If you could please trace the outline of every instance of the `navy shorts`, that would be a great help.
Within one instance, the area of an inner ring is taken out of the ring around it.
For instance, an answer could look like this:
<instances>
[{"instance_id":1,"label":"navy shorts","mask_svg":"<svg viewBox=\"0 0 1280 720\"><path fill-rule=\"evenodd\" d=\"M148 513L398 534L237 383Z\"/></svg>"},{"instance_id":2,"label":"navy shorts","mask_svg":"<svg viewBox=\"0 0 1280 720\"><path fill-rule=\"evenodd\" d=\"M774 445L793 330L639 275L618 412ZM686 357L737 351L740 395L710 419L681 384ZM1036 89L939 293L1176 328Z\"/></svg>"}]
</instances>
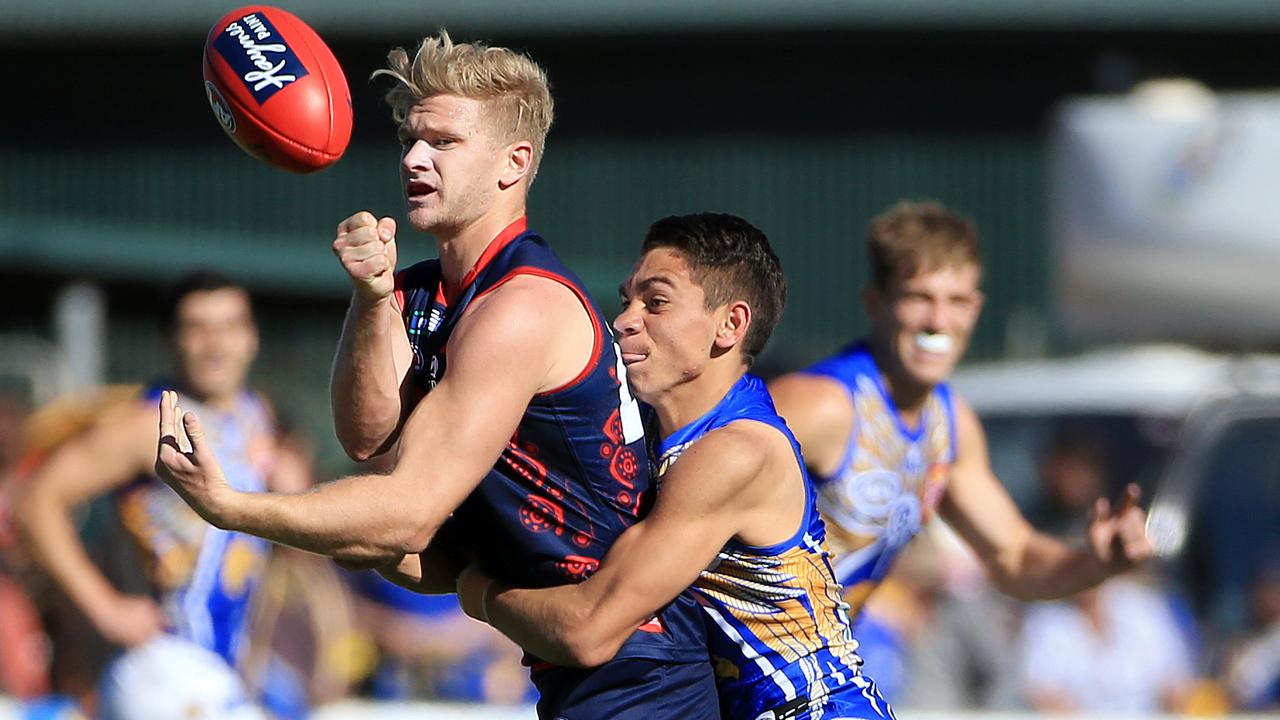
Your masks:
<instances>
[{"instance_id":1,"label":"navy shorts","mask_svg":"<svg viewBox=\"0 0 1280 720\"><path fill-rule=\"evenodd\" d=\"M717 720L721 717L710 662L677 663L637 658L616 659L597 668L581 669L555 667L532 671L531 677L540 694L537 711L540 720Z\"/></svg>"}]
</instances>

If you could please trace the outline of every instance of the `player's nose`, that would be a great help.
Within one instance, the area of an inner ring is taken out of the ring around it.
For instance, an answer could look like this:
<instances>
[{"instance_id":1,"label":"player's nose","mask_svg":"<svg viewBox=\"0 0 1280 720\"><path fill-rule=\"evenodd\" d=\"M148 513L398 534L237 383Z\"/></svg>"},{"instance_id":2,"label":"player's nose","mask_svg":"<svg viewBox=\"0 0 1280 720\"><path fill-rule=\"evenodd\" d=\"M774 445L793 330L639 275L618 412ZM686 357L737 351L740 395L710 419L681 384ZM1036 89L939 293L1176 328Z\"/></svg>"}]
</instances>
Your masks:
<instances>
[{"instance_id":1,"label":"player's nose","mask_svg":"<svg viewBox=\"0 0 1280 720\"><path fill-rule=\"evenodd\" d=\"M630 303L622 309L622 310L613 322L613 326L616 331L625 335L636 334L639 330L641 321L639 312Z\"/></svg>"},{"instance_id":2,"label":"player's nose","mask_svg":"<svg viewBox=\"0 0 1280 720\"><path fill-rule=\"evenodd\" d=\"M428 143L422 140L416 140L409 145L405 150L402 159L402 167L409 172L420 171L429 169L432 165L429 151L430 147Z\"/></svg>"}]
</instances>

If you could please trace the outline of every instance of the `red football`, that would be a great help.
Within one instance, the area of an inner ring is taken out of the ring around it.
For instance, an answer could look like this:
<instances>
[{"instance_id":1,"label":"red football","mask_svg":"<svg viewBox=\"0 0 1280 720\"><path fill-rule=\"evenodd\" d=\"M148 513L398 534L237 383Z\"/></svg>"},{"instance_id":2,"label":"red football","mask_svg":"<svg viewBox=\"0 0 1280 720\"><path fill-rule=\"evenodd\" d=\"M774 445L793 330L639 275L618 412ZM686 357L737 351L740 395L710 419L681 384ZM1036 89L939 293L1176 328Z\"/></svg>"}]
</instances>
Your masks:
<instances>
[{"instance_id":1,"label":"red football","mask_svg":"<svg viewBox=\"0 0 1280 720\"><path fill-rule=\"evenodd\" d=\"M214 25L205 44L203 69L206 91L213 113L228 135L247 152L266 163L304 174L325 168L339 159L349 143L353 121L351 98L343 70L325 42L303 21L282 9L266 6L250 6L231 11Z\"/></svg>"}]
</instances>

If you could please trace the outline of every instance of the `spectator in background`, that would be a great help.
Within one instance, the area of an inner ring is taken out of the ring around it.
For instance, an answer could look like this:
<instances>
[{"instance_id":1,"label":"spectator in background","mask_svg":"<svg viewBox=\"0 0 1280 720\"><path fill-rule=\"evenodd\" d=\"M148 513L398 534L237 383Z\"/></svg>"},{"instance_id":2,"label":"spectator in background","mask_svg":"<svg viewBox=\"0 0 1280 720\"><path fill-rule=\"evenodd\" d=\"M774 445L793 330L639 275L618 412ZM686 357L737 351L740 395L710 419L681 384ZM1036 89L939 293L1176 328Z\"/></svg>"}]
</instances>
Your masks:
<instances>
[{"instance_id":1,"label":"spectator in background","mask_svg":"<svg viewBox=\"0 0 1280 720\"><path fill-rule=\"evenodd\" d=\"M1021 670L1030 703L1035 710L1049 713L1112 714L1145 714L1181 711L1196 679L1190 649L1164 595L1133 577L1116 577L1067 601L1030 605L1026 610L1021 639Z\"/></svg>"},{"instance_id":2,"label":"spectator in background","mask_svg":"<svg viewBox=\"0 0 1280 720\"><path fill-rule=\"evenodd\" d=\"M402 588L373 571L349 572L345 578L356 599L358 620L372 645L373 658L366 669L370 674L362 692L378 700L432 699L505 705L536 702L537 694L522 663L522 652L513 642L488 625L474 621L463 612L454 595L425 595ZM396 457L389 453L361 463L362 471L375 473L392 471Z\"/></svg>"},{"instance_id":3,"label":"spectator in background","mask_svg":"<svg viewBox=\"0 0 1280 720\"><path fill-rule=\"evenodd\" d=\"M1260 572L1251 592L1253 622L1247 637L1229 659L1226 677L1226 685L1236 709L1252 712L1280 712L1280 560L1274 551L1269 562Z\"/></svg>"},{"instance_id":4,"label":"spectator in background","mask_svg":"<svg viewBox=\"0 0 1280 720\"><path fill-rule=\"evenodd\" d=\"M264 577L255 598L251 628L252 642L241 664L242 673L255 695L262 698L263 705L280 720L300 720L308 715L308 708L347 696L357 681L369 671L371 650L357 627L356 606L339 569L327 558L283 546L273 548ZM271 492L300 493L314 486L317 479L314 442L285 419L278 419L278 439L267 483Z\"/></svg>"},{"instance_id":5,"label":"spectator in background","mask_svg":"<svg viewBox=\"0 0 1280 720\"><path fill-rule=\"evenodd\" d=\"M236 664L244 640L250 601L265 566L268 545L255 537L214 529L187 508L180 498L153 475L159 420L155 399L165 384L124 401L100 407L34 467L17 500L15 520L35 560L105 639L131 650L107 669L99 713L109 717L176 717L177 710L152 703L248 708L242 687L227 666ZM208 425L208 440L227 461L226 474L230 483L246 491L263 491L274 439L273 418L265 400L245 386L248 370L258 350L258 336L247 291L212 273L195 273L183 279L170 295L164 318L166 335L171 339L177 375L174 380L186 406L199 408ZM73 508L99 497L110 497L148 575L150 594L127 594L111 583L90 557L72 519ZM190 681L196 671L182 671L188 661L207 676L201 684Z\"/></svg>"},{"instance_id":6,"label":"spectator in background","mask_svg":"<svg viewBox=\"0 0 1280 720\"><path fill-rule=\"evenodd\" d=\"M141 387L118 384L61 397L37 409L23 424L16 463L5 483L4 499L6 538L11 530L13 542L5 546L4 569L20 582L23 590L38 608L39 638L27 637L16 646L27 645L26 652L6 641L6 651L16 658L31 660L33 643L39 643L38 668L28 668L28 672L40 672L39 687L18 695L30 701L25 709L30 717L49 718L79 717L77 706L91 707L98 676L114 651L108 642L98 635L85 615L42 573L18 538L13 515L15 502L28 492L28 484L47 459L72 439L118 408L136 400ZM75 514L76 531L86 539L87 550L96 567L105 568L117 587L135 589L141 574L134 565L123 563L118 523L97 504L88 504ZM15 594L6 605L6 613L17 612L23 601Z\"/></svg>"},{"instance_id":7,"label":"spectator in background","mask_svg":"<svg viewBox=\"0 0 1280 720\"><path fill-rule=\"evenodd\" d=\"M21 431L28 413L27 405L14 394L0 391L0 692L23 698L37 697L49 692L50 684L44 656L44 637L40 627L38 611L24 584L28 564L16 542L11 523L8 496L22 450Z\"/></svg>"},{"instance_id":8,"label":"spectator in background","mask_svg":"<svg viewBox=\"0 0 1280 720\"><path fill-rule=\"evenodd\" d=\"M1084 430L1074 429L1057 433L1041 454L1039 468L1042 491L1040 504L1031 514L1031 520L1038 529L1058 537L1076 537L1082 534L1089 521L1089 513L1097 499L1108 496L1108 465L1105 445L1098 437Z\"/></svg>"},{"instance_id":9,"label":"spectator in background","mask_svg":"<svg viewBox=\"0 0 1280 720\"><path fill-rule=\"evenodd\" d=\"M899 585L911 590L916 599L918 622L908 641L903 705L916 709L936 711L980 710L989 711L1018 711L1026 708L1018 675L1017 640L1022 604L996 591L970 550L946 526L932 525L904 553L901 563L887 579L884 587L870 598L865 615L874 618L897 610L888 606L895 599L880 594Z\"/></svg>"},{"instance_id":10,"label":"spectator in background","mask_svg":"<svg viewBox=\"0 0 1280 720\"><path fill-rule=\"evenodd\" d=\"M376 646L379 654L376 671L367 687L368 694L377 699L388 700L430 699L508 705L536 702L536 693L521 662L521 650L512 642L490 627L469 618L459 609L456 597L418 594L399 587L371 570L351 574L350 584L360 598L359 615Z\"/></svg>"}]
</instances>

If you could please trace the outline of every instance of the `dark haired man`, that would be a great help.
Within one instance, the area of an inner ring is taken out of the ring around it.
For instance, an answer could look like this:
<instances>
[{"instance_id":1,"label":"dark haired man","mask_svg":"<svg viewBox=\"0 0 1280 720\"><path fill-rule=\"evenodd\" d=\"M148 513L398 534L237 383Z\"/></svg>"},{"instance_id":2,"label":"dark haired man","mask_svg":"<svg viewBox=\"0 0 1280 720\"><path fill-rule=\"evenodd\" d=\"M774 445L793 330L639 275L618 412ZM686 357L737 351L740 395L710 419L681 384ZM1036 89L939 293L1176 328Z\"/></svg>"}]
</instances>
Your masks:
<instances>
[{"instance_id":1,"label":"dark haired man","mask_svg":"<svg viewBox=\"0 0 1280 720\"><path fill-rule=\"evenodd\" d=\"M620 288L624 308L614 323L635 395L651 407L651 460L662 480L651 514L619 537L596 574L580 585L532 590L510 588L471 568L459 580L463 608L548 659L588 667L607 661L634 628L690 585L703 607L723 715L729 718L892 717L872 682L864 677L824 541L825 532L796 442L774 410L762 381L747 372L781 315L787 290L780 265L764 234L739 217L715 213L661 219L650 228L634 271Z\"/></svg>"},{"instance_id":2,"label":"dark haired man","mask_svg":"<svg viewBox=\"0 0 1280 720\"><path fill-rule=\"evenodd\" d=\"M1130 485L1114 513L1105 499L1096 499L1085 542L1074 548L1030 526L992 472L984 433L975 412L945 382L964 353L982 307L980 244L973 224L935 203L901 203L874 219L867 235L873 279L863 298L871 323L870 335L811 368L779 378L769 385L779 410L794 431L819 486L819 506L828 524L838 575L856 615L892 565L894 558L936 510L976 553L1000 590L1024 600L1065 596L1094 585L1152 555L1136 486Z\"/></svg>"},{"instance_id":3,"label":"dark haired man","mask_svg":"<svg viewBox=\"0 0 1280 720\"><path fill-rule=\"evenodd\" d=\"M174 665L188 654L216 655L233 667L244 644L252 593L265 567L268 544L251 536L211 528L154 474L160 386L141 393L134 401L108 407L83 430L51 452L24 484L15 517L31 555L109 642L136 649L109 669L102 704L105 717L152 717L167 712L151 701L163 695L181 704L184 690L144 677L146 662ZM258 335L247 290L211 272L196 272L180 280L169 293L165 310L165 334L171 339L177 376L164 387L176 387L188 406L198 407L207 421L209 441L225 459L228 482L245 491L263 491L274 445L274 422L265 401L245 385L248 370L258 350ZM106 494L111 496L124 529L134 543L151 582L151 596L120 593L90 559L72 520L72 508ZM222 694L216 698L191 697L191 707L244 699ZM180 641L198 646L187 654Z\"/></svg>"}]
</instances>

